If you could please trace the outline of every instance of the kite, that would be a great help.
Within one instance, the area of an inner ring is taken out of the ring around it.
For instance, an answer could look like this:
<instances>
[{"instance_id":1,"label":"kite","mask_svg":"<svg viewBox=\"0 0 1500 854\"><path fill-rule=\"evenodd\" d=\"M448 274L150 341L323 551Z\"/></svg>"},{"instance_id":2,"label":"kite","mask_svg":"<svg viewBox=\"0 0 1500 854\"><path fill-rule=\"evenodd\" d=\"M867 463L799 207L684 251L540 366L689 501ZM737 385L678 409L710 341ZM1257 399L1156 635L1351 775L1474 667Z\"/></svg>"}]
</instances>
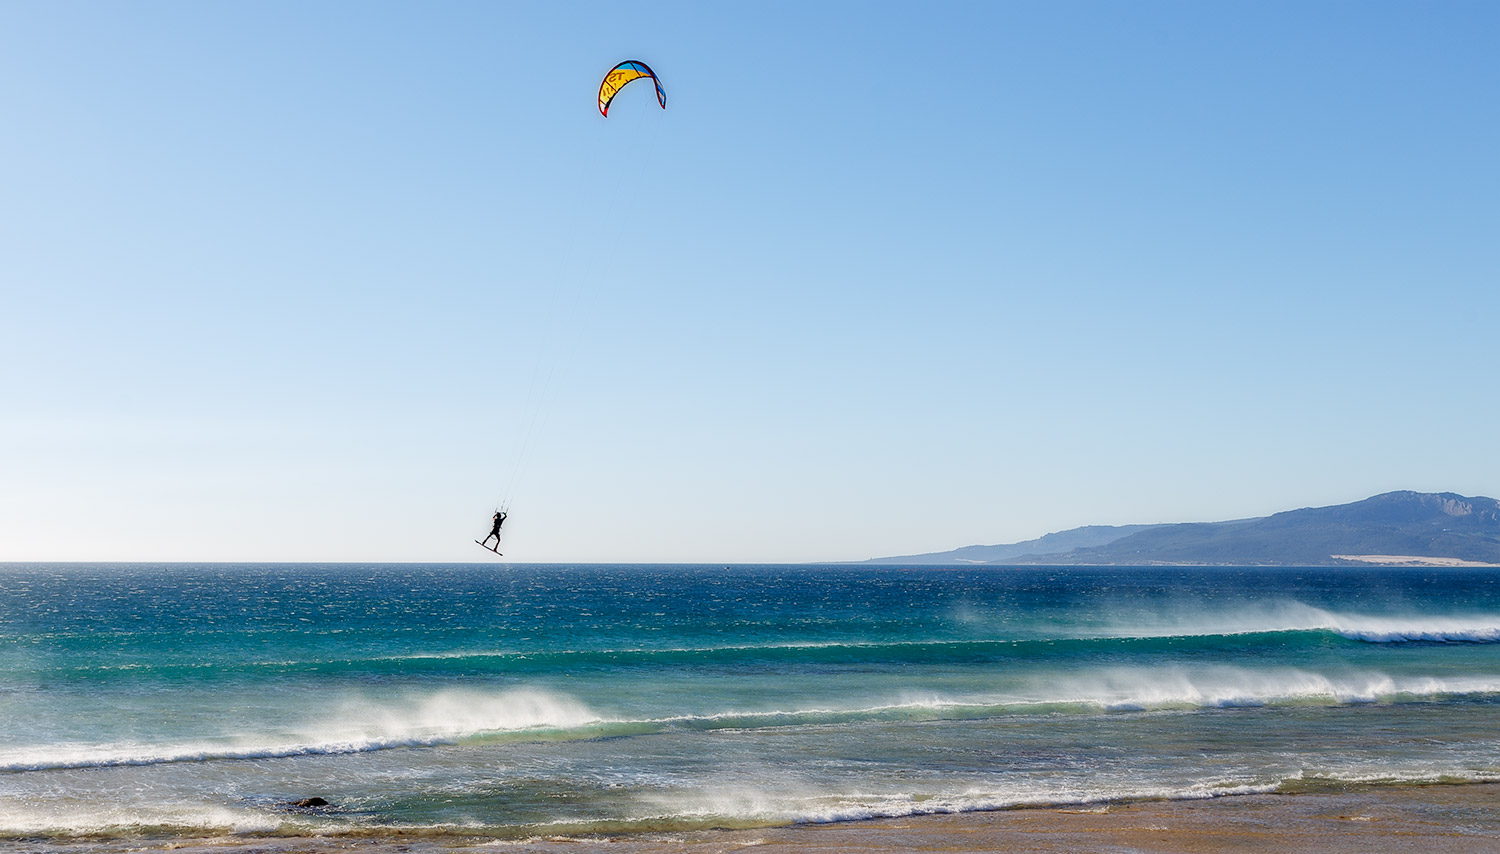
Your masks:
<instances>
[{"instance_id":1,"label":"kite","mask_svg":"<svg viewBox=\"0 0 1500 854\"><path fill-rule=\"evenodd\" d=\"M620 63L608 72L601 84L599 95L599 111L607 118L609 105L619 91L630 82L642 78L650 78L655 85L657 97L661 107L665 110L666 100L664 90L657 76L645 63L631 60Z\"/></svg>"}]
</instances>

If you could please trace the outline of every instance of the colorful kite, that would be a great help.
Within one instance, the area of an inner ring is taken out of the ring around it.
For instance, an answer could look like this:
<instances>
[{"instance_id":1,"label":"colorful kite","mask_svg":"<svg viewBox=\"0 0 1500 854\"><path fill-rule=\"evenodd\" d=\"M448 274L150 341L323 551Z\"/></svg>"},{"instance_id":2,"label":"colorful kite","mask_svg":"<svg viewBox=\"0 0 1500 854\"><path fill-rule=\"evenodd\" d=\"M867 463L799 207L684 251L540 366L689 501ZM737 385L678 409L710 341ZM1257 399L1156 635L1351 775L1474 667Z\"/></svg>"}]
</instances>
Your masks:
<instances>
[{"instance_id":1,"label":"colorful kite","mask_svg":"<svg viewBox=\"0 0 1500 854\"><path fill-rule=\"evenodd\" d=\"M614 67L605 77L601 84L599 95L599 111L607 118L609 105L619 91L627 84L637 79L650 77L655 85L657 97L661 107L665 109L666 98L661 83L653 71L644 63L637 61L625 61Z\"/></svg>"}]
</instances>

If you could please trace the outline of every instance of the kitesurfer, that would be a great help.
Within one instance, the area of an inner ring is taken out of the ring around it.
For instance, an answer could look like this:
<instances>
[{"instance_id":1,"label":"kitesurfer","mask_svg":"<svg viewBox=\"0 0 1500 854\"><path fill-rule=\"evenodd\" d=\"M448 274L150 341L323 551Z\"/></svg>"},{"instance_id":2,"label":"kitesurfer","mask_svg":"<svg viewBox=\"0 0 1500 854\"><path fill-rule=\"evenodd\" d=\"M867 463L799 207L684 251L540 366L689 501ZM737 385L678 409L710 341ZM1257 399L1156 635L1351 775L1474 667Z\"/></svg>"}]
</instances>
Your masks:
<instances>
[{"instance_id":1,"label":"kitesurfer","mask_svg":"<svg viewBox=\"0 0 1500 854\"><path fill-rule=\"evenodd\" d=\"M495 538L495 545L492 550L498 549L500 542L500 534L501 528L508 515L505 511L497 510L492 517L492 528L490 532L480 544L488 548L488 542L490 538Z\"/></svg>"}]
</instances>

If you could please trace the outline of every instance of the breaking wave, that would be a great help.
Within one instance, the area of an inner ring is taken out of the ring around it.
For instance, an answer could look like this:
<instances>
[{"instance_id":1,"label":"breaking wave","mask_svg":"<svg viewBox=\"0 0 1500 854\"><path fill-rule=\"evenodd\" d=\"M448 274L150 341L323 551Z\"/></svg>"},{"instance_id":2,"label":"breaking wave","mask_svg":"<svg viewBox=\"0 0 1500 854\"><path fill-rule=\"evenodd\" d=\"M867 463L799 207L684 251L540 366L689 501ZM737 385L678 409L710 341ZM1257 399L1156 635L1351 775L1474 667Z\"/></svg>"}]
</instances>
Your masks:
<instances>
[{"instance_id":1,"label":"breaking wave","mask_svg":"<svg viewBox=\"0 0 1500 854\"><path fill-rule=\"evenodd\" d=\"M1234 667L1189 669L1120 667L1069 675L1038 676L1005 694L963 696L909 695L878 704L757 710L740 709L636 718L602 715L572 697L544 690L522 689L494 693L445 691L409 703L387 704L352 699L326 717L339 723L300 732L172 744L53 744L43 747L0 750L0 773L349 754L444 745L560 741L668 733L674 730L702 731L911 721L970 720L1019 715L1077 715L1293 706L1433 702L1482 702L1500 697L1500 676L1453 678L1394 677L1378 673L1323 674L1284 668L1262 670Z\"/></svg>"},{"instance_id":2,"label":"breaking wave","mask_svg":"<svg viewBox=\"0 0 1500 854\"><path fill-rule=\"evenodd\" d=\"M1458 769L1435 769L1390 773L1299 773L1274 779L1253 780L1222 778L1171 785L1073 783L1047 786L920 792L820 792L809 786L720 785L687 792L660 793L643 799L625 815L524 823L481 822L412 824L362 821L357 817L310 818L271 813L259 809L205 804L169 807L143 804L105 809L89 806L52 805L11 810L0 815L0 839L49 836L54 838L235 835L311 835L332 839L430 838L561 839L588 835L756 828L1016 809L1105 808L1116 804L1217 799L1260 794L1326 792L1359 789L1500 782L1500 774Z\"/></svg>"}]
</instances>

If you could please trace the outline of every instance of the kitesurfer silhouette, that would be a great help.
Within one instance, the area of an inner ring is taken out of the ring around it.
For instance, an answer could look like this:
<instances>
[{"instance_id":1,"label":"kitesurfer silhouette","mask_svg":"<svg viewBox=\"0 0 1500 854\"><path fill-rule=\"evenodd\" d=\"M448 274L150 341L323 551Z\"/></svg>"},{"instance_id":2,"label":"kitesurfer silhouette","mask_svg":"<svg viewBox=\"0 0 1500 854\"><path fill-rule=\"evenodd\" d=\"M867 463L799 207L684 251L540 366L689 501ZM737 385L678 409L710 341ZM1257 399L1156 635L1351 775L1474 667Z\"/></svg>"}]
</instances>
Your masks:
<instances>
[{"instance_id":1,"label":"kitesurfer silhouette","mask_svg":"<svg viewBox=\"0 0 1500 854\"><path fill-rule=\"evenodd\" d=\"M508 515L505 511L497 510L492 518L493 523L492 528L488 535L482 541L478 541L481 545L494 551L498 554L498 547L500 543L500 534L501 528ZM488 542L490 538L495 538L495 547L488 546Z\"/></svg>"}]
</instances>

